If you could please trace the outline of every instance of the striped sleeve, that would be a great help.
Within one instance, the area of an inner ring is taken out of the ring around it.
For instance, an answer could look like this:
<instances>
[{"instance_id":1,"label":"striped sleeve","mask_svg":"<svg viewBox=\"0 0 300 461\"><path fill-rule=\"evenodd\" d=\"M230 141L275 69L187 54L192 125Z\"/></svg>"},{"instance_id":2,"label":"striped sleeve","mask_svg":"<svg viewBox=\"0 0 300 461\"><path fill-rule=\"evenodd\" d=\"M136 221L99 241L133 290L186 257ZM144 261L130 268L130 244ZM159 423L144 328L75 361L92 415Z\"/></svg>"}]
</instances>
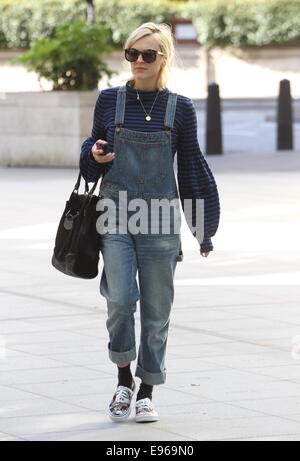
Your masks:
<instances>
[{"instance_id":1,"label":"striped sleeve","mask_svg":"<svg viewBox=\"0 0 300 461\"><path fill-rule=\"evenodd\" d=\"M83 177L87 182L94 182L98 180L100 176L104 175L109 168L108 165L113 162L101 163L97 162L94 158L92 154L91 149L96 141L100 139L106 140L106 135L105 128L103 120L104 110L104 100L103 91L101 91L99 95L94 108L93 121L93 125L91 135L82 143L81 148L80 158L79 165L80 170Z\"/></svg>"},{"instance_id":2,"label":"striped sleeve","mask_svg":"<svg viewBox=\"0 0 300 461\"><path fill-rule=\"evenodd\" d=\"M192 233L196 238L200 245L200 251L205 252L212 251L214 247L211 241L211 237L215 235L219 224L220 216L220 207L219 196L216 182L207 162L202 153L199 146L197 134L197 119L196 112L193 101L187 98L184 122L178 136L177 155L177 175L180 198L186 221Z\"/></svg>"}]
</instances>

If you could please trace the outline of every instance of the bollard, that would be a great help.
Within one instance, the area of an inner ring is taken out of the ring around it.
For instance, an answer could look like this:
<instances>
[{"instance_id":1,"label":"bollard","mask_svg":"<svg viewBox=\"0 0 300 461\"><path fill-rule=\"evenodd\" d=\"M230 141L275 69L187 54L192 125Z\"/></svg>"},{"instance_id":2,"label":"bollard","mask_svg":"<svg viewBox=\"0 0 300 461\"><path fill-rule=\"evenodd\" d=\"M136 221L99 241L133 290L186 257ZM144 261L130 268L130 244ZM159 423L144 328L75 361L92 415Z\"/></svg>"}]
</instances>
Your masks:
<instances>
[{"instance_id":1,"label":"bollard","mask_svg":"<svg viewBox=\"0 0 300 461\"><path fill-rule=\"evenodd\" d=\"M293 149L293 137L292 114L292 102L290 88L290 81L286 79L280 80L280 88L278 100L277 111L277 150L288 150Z\"/></svg>"},{"instance_id":2,"label":"bollard","mask_svg":"<svg viewBox=\"0 0 300 461\"><path fill-rule=\"evenodd\" d=\"M208 86L208 93L206 109L206 154L223 154L222 141L221 111L220 97L219 94L219 85L215 83L210 83Z\"/></svg>"},{"instance_id":3,"label":"bollard","mask_svg":"<svg viewBox=\"0 0 300 461\"><path fill-rule=\"evenodd\" d=\"M95 10L94 1L92 0L86 0L87 5L86 6L86 21L88 25L93 25L95 22Z\"/></svg>"}]
</instances>

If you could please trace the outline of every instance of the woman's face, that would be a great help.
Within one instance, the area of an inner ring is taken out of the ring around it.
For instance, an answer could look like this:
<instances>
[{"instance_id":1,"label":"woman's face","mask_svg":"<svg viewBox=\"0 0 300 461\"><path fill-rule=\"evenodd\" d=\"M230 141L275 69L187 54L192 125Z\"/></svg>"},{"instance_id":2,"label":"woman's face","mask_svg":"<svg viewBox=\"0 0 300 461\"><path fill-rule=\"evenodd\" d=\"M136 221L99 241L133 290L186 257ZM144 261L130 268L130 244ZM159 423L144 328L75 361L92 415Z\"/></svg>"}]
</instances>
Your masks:
<instances>
[{"instance_id":1,"label":"woman's face","mask_svg":"<svg viewBox=\"0 0 300 461\"><path fill-rule=\"evenodd\" d=\"M135 80L143 81L148 82L156 82L158 77L159 72L161 68L165 62L165 56L157 54L156 59L153 63L148 63L144 62L141 53L136 61L130 63L133 76ZM146 36L136 41L130 48L134 48L140 51L144 50L149 49L160 51L158 44L155 39L150 36Z\"/></svg>"}]
</instances>

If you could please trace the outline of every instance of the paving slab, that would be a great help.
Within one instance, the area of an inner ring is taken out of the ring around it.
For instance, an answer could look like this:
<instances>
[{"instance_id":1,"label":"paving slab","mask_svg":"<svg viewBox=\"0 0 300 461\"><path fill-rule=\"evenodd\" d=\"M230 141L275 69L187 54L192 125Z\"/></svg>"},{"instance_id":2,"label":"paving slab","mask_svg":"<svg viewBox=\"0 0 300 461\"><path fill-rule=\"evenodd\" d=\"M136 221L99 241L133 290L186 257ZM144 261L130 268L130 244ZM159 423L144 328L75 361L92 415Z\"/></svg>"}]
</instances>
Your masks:
<instances>
[{"instance_id":1,"label":"paving slab","mask_svg":"<svg viewBox=\"0 0 300 461\"><path fill-rule=\"evenodd\" d=\"M117 371L107 354L106 303L98 291L103 263L100 259L98 277L88 281L67 277L50 266L55 234L64 204L76 181L78 170L70 168L0 168L0 193L7 199L1 203L0 254L0 440L108 440L147 440L152 441L175 440L300 440L300 242L299 238L300 208L300 151L266 151L266 139L261 150L239 151L232 139L232 151L222 155L206 156L218 184L221 202L221 219L218 231L213 239L214 249L207 258L200 257L198 244L183 221L182 232L184 260L177 265L175 277L175 297L171 317L166 361L167 381L153 390L153 398L161 420L150 425L137 425L134 421L134 404L131 417L122 424L112 423L107 416L107 407L117 384ZM136 314L136 337L138 348L140 329L139 303ZM247 138L257 143L253 129ZM135 372L136 359L131 365Z\"/></svg>"}]
</instances>

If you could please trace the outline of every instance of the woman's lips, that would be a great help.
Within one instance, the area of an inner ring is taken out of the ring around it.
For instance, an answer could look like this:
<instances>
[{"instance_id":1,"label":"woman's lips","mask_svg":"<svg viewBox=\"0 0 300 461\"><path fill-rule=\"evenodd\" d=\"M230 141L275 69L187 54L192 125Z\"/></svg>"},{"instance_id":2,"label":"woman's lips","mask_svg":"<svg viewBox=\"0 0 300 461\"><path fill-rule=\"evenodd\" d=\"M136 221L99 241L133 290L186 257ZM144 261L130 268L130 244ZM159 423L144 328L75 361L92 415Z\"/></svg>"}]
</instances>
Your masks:
<instances>
[{"instance_id":1,"label":"woman's lips","mask_svg":"<svg viewBox=\"0 0 300 461\"><path fill-rule=\"evenodd\" d=\"M135 70L145 70L145 68L140 67L136 67L138 68L135 68Z\"/></svg>"}]
</instances>

